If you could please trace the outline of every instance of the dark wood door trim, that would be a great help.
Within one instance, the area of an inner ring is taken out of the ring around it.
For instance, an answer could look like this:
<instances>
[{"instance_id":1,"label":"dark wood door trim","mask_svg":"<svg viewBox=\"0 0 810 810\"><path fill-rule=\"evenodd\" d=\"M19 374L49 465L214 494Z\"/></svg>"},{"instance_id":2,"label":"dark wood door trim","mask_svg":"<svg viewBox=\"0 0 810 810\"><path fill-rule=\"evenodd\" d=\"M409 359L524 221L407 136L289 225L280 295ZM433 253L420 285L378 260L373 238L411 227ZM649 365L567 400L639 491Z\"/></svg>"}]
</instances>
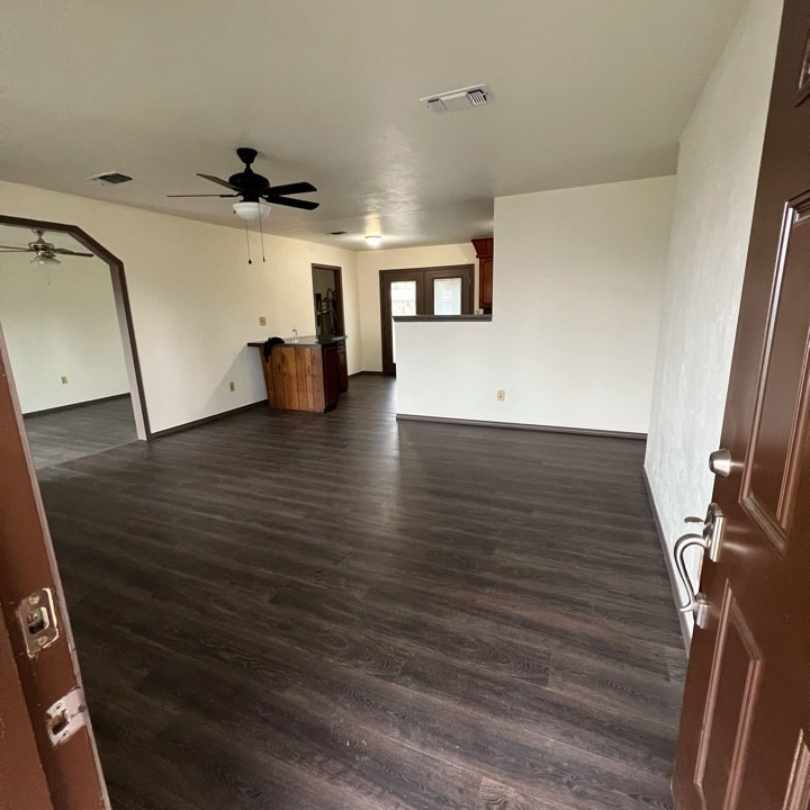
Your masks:
<instances>
[{"instance_id":1,"label":"dark wood door trim","mask_svg":"<svg viewBox=\"0 0 810 810\"><path fill-rule=\"evenodd\" d=\"M398 281L414 281L417 285L416 297L417 313L422 308L422 290L420 269L397 269L395 270L382 270L379 275L380 291L381 335L383 375L395 376L396 369L393 357L393 346L392 321L390 299L388 291L391 282Z\"/></svg>"},{"instance_id":2,"label":"dark wood door trim","mask_svg":"<svg viewBox=\"0 0 810 810\"><path fill-rule=\"evenodd\" d=\"M77 225L4 215L0 214L0 224L30 229L38 229L68 234L108 265L110 270L116 309L126 337L125 357L128 351L132 369L134 373L136 390L132 392L134 405L139 411L147 441L152 438L152 434L145 395L134 324L128 292L124 265L121 260Z\"/></svg>"},{"instance_id":3,"label":"dark wood door trim","mask_svg":"<svg viewBox=\"0 0 810 810\"><path fill-rule=\"evenodd\" d=\"M311 267L313 284L313 296L314 294L314 282L316 270L334 271L336 280L336 291L338 302L338 334L345 337L345 315L342 276L342 267L318 263L312 263Z\"/></svg>"},{"instance_id":4,"label":"dark wood door trim","mask_svg":"<svg viewBox=\"0 0 810 810\"><path fill-rule=\"evenodd\" d=\"M381 329L381 347L383 374L394 376L396 372L392 354L392 325L390 299L388 288L392 281L415 281L417 285L416 297L417 315L425 315L433 313L432 286L433 279L462 275L462 314L473 314L474 302L474 265L466 264L438 267L429 267L381 270L379 274Z\"/></svg>"}]
</instances>

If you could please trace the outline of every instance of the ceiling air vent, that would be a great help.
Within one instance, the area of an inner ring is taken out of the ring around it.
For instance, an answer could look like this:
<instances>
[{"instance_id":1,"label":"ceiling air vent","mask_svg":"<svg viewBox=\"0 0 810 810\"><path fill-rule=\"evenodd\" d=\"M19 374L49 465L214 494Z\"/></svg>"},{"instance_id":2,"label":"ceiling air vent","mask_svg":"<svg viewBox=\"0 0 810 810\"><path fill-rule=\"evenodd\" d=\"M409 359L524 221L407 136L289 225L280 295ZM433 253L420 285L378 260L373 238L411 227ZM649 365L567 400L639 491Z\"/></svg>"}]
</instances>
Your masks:
<instances>
[{"instance_id":1,"label":"ceiling air vent","mask_svg":"<svg viewBox=\"0 0 810 810\"><path fill-rule=\"evenodd\" d=\"M491 99L491 95L485 85L473 85L473 86L431 95L421 98L420 102L424 103L429 111L438 113L451 112L487 105Z\"/></svg>"},{"instance_id":2,"label":"ceiling air vent","mask_svg":"<svg viewBox=\"0 0 810 810\"><path fill-rule=\"evenodd\" d=\"M113 185L129 182L133 179L132 177L117 171L107 172L95 175L88 179Z\"/></svg>"},{"instance_id":3,"label":"ceiling air vent","mask_svg":"<svg viewBox=\"0 0 810 810\"><path fill-rule=\"evenodd\" d=\"M335 231L329 232L329 235L335 236L339 236L346 235L348 231L342 230L339 230Z\"/></svg>"}]
</instances>

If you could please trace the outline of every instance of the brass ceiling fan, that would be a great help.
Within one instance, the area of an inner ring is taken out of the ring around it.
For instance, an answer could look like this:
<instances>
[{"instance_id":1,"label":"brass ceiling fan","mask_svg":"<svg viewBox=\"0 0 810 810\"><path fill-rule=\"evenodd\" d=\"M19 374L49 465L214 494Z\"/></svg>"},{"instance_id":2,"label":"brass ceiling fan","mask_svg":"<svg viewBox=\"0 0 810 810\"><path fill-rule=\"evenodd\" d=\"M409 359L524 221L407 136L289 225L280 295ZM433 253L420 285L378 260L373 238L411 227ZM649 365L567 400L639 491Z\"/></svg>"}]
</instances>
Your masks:
<instances>
[{"instance_id":1,"label":"brass ceiling fan","mask_svg":"<svg viewBox=\"0 0 810 810\"><path fill-rule=\"evenodd\" d=\"M24 246L0 245L0 254L9 253L33 253L32 263L39 264L61 264L60 256L95 257L93 253L74 251L69 249L56 247L53 243L46 241L44 237L44 229L33 229L37 239Z\"/></svg>"}]
</instances>

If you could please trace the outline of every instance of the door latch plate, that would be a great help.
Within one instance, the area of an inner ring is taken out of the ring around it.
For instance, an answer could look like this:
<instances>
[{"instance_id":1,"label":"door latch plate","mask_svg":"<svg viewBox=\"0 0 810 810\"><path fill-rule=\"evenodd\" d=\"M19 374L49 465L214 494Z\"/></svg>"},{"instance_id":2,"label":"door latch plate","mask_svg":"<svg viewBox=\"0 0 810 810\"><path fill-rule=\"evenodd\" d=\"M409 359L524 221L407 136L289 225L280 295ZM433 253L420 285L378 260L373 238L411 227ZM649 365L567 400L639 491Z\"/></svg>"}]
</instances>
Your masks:
<instances>
[{"instance_id":1,"label":"door latch plate","mask_svg":"<svg viewBox=\"0 0 810 810\"><path fill-rule=\"evenodd\" d=\"M72 690L49 708L46 712L46 726L51 744L55 747L64 743L78 731L86 725L87 719L87 709L83 692L78 686Z\"/></svg>"},{"instance_id":2,"label":"door latch plate","mask_svg":"<svg viewBox=\"0 0 810 810\"><path fill-rule=\"evenodd\" d=\"M717 503L712 503L709 507L706 515L703 534L708 543L708 553L709 559L713 562L718 562L726 527L727 518Z\"/></svg>"},{"instance_id":3,"label":"door latch plate","mask_svg":"<svg viewBox=\"0 0 810 810\"><path fill-rule=\"evenodd\" d=\"M60 630L57 617L52 590L48 588L41 588L28 596L17 606L16 613L19 622L29 658L34 659L43 651L55 643L60 638Z\"/></svg>"}]
</instances>

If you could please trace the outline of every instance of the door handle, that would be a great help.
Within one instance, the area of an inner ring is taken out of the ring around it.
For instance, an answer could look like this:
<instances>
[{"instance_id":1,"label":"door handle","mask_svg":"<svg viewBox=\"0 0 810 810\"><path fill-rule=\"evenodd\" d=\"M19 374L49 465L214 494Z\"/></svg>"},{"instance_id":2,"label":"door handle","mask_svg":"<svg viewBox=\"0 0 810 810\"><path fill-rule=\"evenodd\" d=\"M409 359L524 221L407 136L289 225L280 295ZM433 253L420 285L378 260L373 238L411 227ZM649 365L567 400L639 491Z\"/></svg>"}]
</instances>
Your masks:
<instances>
[{"instance_id":1,"label":"door handle","mask_svg":"<svg viewBox=\"0 0 810 810\"><path fill-rule=\"evenodd\" d=\"M709 610L709 602L705 594L695 591L688 573L685 560L685 551L691 547L698 546L709 552L709 558L715 563L719 558L726 522L725 515L715 502L709 506L705 519L687 516L686 523L703 523L703 533L689 532L681 536L674 545L673 552L676 570L687 593L687 602L678 608L680 613L695 613L695 623L701 628L705 627Z\"/></svg>"},{"instance_id":2,"label":"door handle","mask_svg":"<svg viewBox=\"0 0 810 810\"><path fill-rule=\"evenodd\" d=\"M696 610L699 595L695 591L688 573L684 557L685 551L691 547L698 546L706 550L709 546L709 542L702 534L692 533L686 533L676 541L673 552L677 572L687 594L687 602L678 608L680 613L689 613Z\"/></svg>"}]
</instances>

